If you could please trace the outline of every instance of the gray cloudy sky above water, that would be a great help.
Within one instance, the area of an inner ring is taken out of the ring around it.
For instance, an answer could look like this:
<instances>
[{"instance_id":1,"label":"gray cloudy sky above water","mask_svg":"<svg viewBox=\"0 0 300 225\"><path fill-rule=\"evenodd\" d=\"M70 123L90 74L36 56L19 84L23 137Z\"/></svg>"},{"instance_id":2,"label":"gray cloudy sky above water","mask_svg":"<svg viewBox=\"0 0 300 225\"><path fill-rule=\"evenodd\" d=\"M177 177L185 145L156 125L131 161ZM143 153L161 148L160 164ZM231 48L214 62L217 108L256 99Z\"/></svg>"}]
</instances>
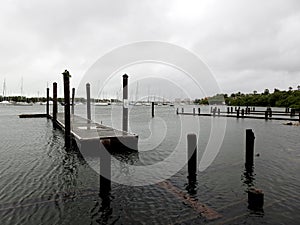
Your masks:
<instances>
[{"instance_id":1,"label":"gray cloudy sky above water","mask_svg":"<svg viewBox=\"0 0 300 225\"><path fill-rule=\"evenodd\" d=\"M23 76L23 93L29 95L44 95L47 84L56 81L61 85L62 81L61 72L67 68L72 74L72 85L76 87L84 74L94 63L100 57L116 47L133 42L147 40L155 40L167 42L178 45L195 53L211 68L220 87L224 93L262 91L266 88L273 90L273 88L286 89L291 85L295 89L300 83L300 0L294 0L223 0L165 1L153 0L101 1L97 0L87 1L79 1L3 0L0 10L0 89L2 95L2 81L6 79L6 94L19 94Z\"/></svg>"}]
</instances>

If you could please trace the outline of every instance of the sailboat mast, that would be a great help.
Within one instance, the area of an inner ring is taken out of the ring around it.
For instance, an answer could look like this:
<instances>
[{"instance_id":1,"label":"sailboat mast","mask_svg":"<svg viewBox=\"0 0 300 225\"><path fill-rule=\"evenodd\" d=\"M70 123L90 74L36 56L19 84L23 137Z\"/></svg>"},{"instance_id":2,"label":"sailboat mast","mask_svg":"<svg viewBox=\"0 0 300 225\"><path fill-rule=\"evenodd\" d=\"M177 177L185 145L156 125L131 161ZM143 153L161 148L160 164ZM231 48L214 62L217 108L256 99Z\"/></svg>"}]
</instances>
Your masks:
<instances>
[{"instance_id":1,"label":"sailboat mast","mask_svg":"<svg viewBox=\"0 0 300 225\"><path fill-rule=\"evenodd\" d=\"M3 99L5 97L6 93L6 79L4 79L3 86Z\"/></svg>"},{"instance_id":2,"label":"sailboat mast","mask_svg":"<svg viewBox=\"0 0 300 225\"><path fill-rule=\"evenodd\" d=\"M23 77L21 77L21 97L23 94Z\"/></svg>"},{"instance_id":3,"label":"sailboat mast","mask_svg":"<svg viewBox=\"0 0 300 225\"><path fill-rule=\"evenodd\" d=\"M136 97L135 102L139 101L138 100L138 82L137 80L136 90L136 94L135 99Z\"/></svg>"}]
</instances>

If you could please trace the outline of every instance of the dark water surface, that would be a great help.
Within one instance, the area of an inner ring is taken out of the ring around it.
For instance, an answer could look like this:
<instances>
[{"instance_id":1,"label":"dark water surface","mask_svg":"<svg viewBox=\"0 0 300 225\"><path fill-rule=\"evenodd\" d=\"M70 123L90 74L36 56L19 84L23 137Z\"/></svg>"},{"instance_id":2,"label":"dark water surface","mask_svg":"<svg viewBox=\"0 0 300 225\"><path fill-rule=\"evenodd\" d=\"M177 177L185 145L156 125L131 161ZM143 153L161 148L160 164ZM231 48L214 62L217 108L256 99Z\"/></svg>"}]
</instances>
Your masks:
<instances>
[{"instance_id":1,"label":"dark water surface","mask_svg":"<svg viewBox=\"0 0 300 225\"><path fill-rule=\"evenodd\" d=\"M167 180L183 194L190 197L196 202L205 204L223 216L221 219L210 221L205 218L196 210L171 191L156 184L138 187L112 183L112 191L109 199L102 200L99 196L99 175L86 162L76 150L70 152L65 150L63 132L53 128L51 121L43 118L33 119L20 119L16 116L21 113L44 112L44 106L21 107L7 106L0 106L0 178L0 224L156 224L299 224L300 194L300 127L283 125L283 121L271 121L228 118L225 136L219 153L210 167L197 175L197 184L193 192L187 190L187 170L186 166ZM115 154L116 158L133 163L153 164L167 157L178 142L180 135L180 116L175 115L175 109L171 107L156 107L156 119L150 119L150 107L142 106L133 109L130 114L130 124L132 131L139 134L141 139L141 150L155 145L155 150L129 155ZM255 158L254 175L247 178L244 171L245 131L248 127L255 131L255 151L261 155ZM120 128L121 116L121 108L102 107L94 109L94 118L104 124L111 125L111 114L113 117L113 125ZM263 190L265 194L264 211L255 212L248 209L246 189L252 185ZM192 123L200 121L200 135L198 141L200 157L208 142L211 125L211 118L189 116ZM77 106L76 113L85 116L85 106ZM181 145L182 151L182 160L186 160L186 147ZM161 136L162 124L167 128L167 133ZM153 133L150 140L145 140Z\"/></svg>"}]
</instances>

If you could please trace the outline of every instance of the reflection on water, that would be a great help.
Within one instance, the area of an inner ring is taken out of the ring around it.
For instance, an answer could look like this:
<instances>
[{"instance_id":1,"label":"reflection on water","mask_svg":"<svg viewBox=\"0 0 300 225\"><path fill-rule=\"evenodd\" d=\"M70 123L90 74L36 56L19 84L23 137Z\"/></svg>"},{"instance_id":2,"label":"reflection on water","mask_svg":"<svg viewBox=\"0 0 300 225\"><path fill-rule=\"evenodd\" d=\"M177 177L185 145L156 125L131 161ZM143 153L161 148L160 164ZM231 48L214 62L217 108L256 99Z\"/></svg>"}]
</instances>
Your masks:
<instances>
[{"instance_id":1,"label":"reflection on water","mask_svg":"<svg viewBox=\"0 0 300 225\"><path fill-rule=\"evenodd\" d=\"M298 212L300 205L299 186L300 188L299 162L300 136L299 127L282 126L281 122L269 121L244 120L228 119L226 133L222 147L216 159L208 169L197 174L196 180L187 178L187 168L186 166L167 181L185 196L190 196L200 202L204 203L221 214L224 218L213 221L207 221L197 212L167 190L158 185L135 187L112 183L112 189L110 195L100 197L100 176L92 169L86 161L94 159L85 158L75 149L68 150L64 149L64 140L63 133L58 129L54 129L51 121L44 119L20 119L15 116L21 112L7 107L1 108L0 119L0 133L1 137L0 148L0 212L1 224L7 225L16 224L157 224L212 224L216 223L233 224L297 224L300 219ZM158 162L171 153L179 136L178 131L172 121L176 115L175 110L164 107L156 107L156 115L166 121L168 129L167 141L165 140L153 151L139 152L113 153L112 156L120 162L116 167L122 171L122 175L131 175L128 165L147 165ZM244 170L244 130L251 127L255 132L256 139L255 150L260 153L260 157L255 158L255 167L250 170ZM247 209L247 190L252 187L263 188L265 195L264 213ZM149 121L147 108L141 106L134 112L136 120L131 121L138 134L146 137L150 135L148 129L142 129ZM209 138L210 124L210 118L200 117L199 153L203 152ZM104 124L108 124L111 115L108 108L103 107L98 116L98 120L102 120ZM35 112L43 112L44 108L39 106L35 106L30 109L26 108L26 113ZM79 113L85 115L85 107L75 109ZM182 147L182 160L186 160L186 149ZM93 160L99 164L99 158Z\"/></svg>"},{"instance_id":2,"label":"reflection on water","mask_svg":"<svg viewBox=\"0 0 300 225\"><path fill-rule=\"evenodd\" d=\"M246 192L252 187L254 186L255 177L254 170L254 166L249 167L245 166L245 170L243 171L242 178L243 184L247 187L245 191Z\"/></svg>"}]
</instances>

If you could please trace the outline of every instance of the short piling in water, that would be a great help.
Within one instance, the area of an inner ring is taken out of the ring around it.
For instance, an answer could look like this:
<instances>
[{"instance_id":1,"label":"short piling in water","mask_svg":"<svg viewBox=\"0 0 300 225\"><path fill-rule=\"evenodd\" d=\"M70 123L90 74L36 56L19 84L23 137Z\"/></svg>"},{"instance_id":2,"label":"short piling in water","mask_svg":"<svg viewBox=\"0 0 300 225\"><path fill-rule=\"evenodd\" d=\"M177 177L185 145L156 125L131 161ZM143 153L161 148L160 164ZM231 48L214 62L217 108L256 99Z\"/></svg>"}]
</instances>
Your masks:
<instances>
[{"instance_id":1,"label":"short piling in water","mask_svg":"<svg viewBox=\"0 0 300 225\"><path fill-rule=\"evenodd\" d=\"M255 210L259 210L263 208L264 200L264 195L263 191L255 188L250 188L248 191L248 208L251 209Z\"/></svg>"},{"instance_id":2,"label":"short piling in water","mask_svg":"<svg viewBox=\"0 0 300 225\"><path fill-rule=\"evenodd\" d=\"M46 90L47 94L46 110L46 114L48 118L49 116L49 98L50 100L49 91L50 91L48 87Z\"/></svg>"},{"instance_id":3,"label":"short piling in water","mask_svg":"<svg viewBox=\"0 0 300 225\"><path fill-rule=\"evenodd\" d=\"M267 109L265 112L265 120L268 120L268 116L269 114Z\"/></svg>"},{"instance_id":4,"label":"short piling in water","mask_svg":"<svg viewBox=\"0 0 300 225\"><path fill-rule=\"evenodd\" d=\"M182 108L182 113L184 113L184 108Z\"/></svg>"},{"instance_id":5,"label":"short piling in water","mask_svg":"<svg viewBox=\"0 0 300 225\"><path fill-rule=\"evenodd\" d=\"M198 115L202 114L201 113L201 109L199 107L198 109Z\"/></svg>"},{"instance_id":6,"label":"short piling in water","mask_svg":"<svg viewBox=\"0 0 300 225\"><path fill-rule=\"evenodd\" d=\"M70 111L70 75L69 71L65 70L62 74L63 74L64 88L64 105L65 123L65 145L68 149L71 145L71 130Z\"/></svg>"},{"instance_id":7,"label":"short piling in water","mask_svg":"<svg viewBox=\"0 0 300 225\"><path fill-rule=\"evenodd\" d=\"M238 108L236 112L237 112L237 118L239 118L240 110Z\"/></svg>"},{"instance_id":8,"label":"short piling in water","mask_svg":"<svg viewBox=\"0 0 300 225\"><path fill-rule=\"evenodd\" d=\"M177 107L176 112L177 116L179 113L179 109Z\"/></svg>"},{"instance_id":9,"label":"short piling in water","mask_svg":"<svg viewBox=\"0 0 300 225\"><path fill-rule=\"evenodd\" d=\"M270 119L272 116L272 111L271 107L269 107L268 112Z\"/></svg>"},{"instance_id":10,"label":"short piling in water","mask_svg":"<svg viewBox=\"0 0 300 225\"><path fill-rule=\"evenodd\" d=\"M86 101L87 109L87 118L90 122L91 118L91 105L90 90L90 85L88 82L86 85L86 91L87 103Z\"/></svg>"},{"instance_id":11,"label":"short piling in water","mask_svg":"<svg viewBox=\"0 0 300 225\"><path fill-rule=\"evenodd\" d=\"M123 76L123 120L122 127L123 131L128 131L128 76L129 75L125 74Z\"/></svg>"},{"instance_id":12,"label":"short piling in water","mask_svg":"<svg viewBox=\"0 0 300 225\"><path fill-rule=\"evenodd\" d=\"M75 108L74 110L75 104L75 88L72 88L72 110L71 111L73 116L74 114L74 112Z\"/></svg>"},{"instance_id":13,"label":"short piling in water","mask_svg":"<svg viewBox=\"0 0 300 225\"><path fill-rule=\"evenodd\" d=\"M153 101L152 104L152 117L156 116L155 115L154 109L155 105ZM178 113L178 107L177 109L177 115Z\"/></svg>"},{"instance_id":14,"label":"short piling in water","mask_svg":"<svg viewBox=\"0 0 300 225\"><path fill-rule=\"evenodd\" d=\"M246 169L249 169L253 167L254 159L254 142L255 138L254 133L252 130L253 129L246 129L246 148L245 163Z\"/></svg>"},{"instance_id":15,"label":"short piling in water","mask_svg":"<svg viewBox=\"0 0 300 225\"><path fill-rule=\"evenodd\" d=\"M197 138L195 134L189 134L187 135L188 149L188 178L191 179L196 179L197 169Z\"/></svg>"},{"instance_id":16,"label":"short piling in water","mask_svg":"<svg viewBox=\"0 0 300 225\"><path fill-rule=\"evenodd\" d=\"M58 104L57 106L57 84L55 81L53 84L53 121L55 125L57 121Z\"/></svg>"},{"instance_id":17,"label":"short piling in water","mask_svg":"<svg viewBox=\"0 0 300 225\"><path fill-rule=\"evenodd\" d=\"M221 110L220 112L220 108L218 108L218 116L220 116Z\"/></svg>"},{"instance_id":18,"label":"short piling in water","mask_svg":"<svg viewBox=\"0 0 300 225\"><path fill-rule=\"evenodd\" d=\"M241 116L244 117L245 113L244 109L241 109Z\"/></svg>"},{"instance_id":19,"label":"short piling in water","mask_svg":"<svg viewBox=\"0 0 300 225\"><path fill-rule=\"evenodd\" d=\"M193 115L195 115L195 108L193 108Z\"/></svg>"},{"instance_id":20,"label":"short piling in water","mask_svg":"<svg viewBox=\"0 0 300 225\"><path fill-rule=\"evenodd\" d=\"M227 114L231 113L230 112L230 108L228 106L227 108Z\"/></svg>"},{"instance_id":21,"label":"short piling in water","mask_svg":"<svg viewBox=\"0 0 300 225\"><path fill-rule=\"evenodd\" d=\"M233 113L233 107L231 107L231 113Z\"/></svg>"}]
</instances>

